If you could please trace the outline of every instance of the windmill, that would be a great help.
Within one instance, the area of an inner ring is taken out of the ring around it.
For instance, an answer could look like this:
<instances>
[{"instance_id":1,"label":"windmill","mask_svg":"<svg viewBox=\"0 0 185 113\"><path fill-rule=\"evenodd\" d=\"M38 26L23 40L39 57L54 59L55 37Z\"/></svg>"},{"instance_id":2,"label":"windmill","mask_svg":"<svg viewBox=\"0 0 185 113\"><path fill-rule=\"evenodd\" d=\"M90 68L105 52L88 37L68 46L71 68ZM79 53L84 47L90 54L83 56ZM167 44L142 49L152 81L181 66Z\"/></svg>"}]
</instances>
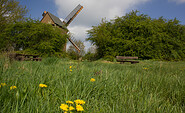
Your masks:
<instances>
[{"instance_id":1,"label":"windmill","mask_svg":"<svg viewBox=\"0 0 185 113\"><path fill-rule=\"evenodd\" d=\"M76 8L65 18L63 22L57 17L52 14L49 12L44 11L43 15L42 13L43 18L41 19L41 23L53 24L51 25L56 26L57 26L63 30L61 31L65 31L63 32L68 33L67 27L79 13L83 8L84 7L79 4L80 5L76 6ZM76 45L74 39L75 41L74 37L70 36L72 37L69 37L68 39L76 49L79 53L80 52L80 48Z\"/></svg>"}]
</instances>

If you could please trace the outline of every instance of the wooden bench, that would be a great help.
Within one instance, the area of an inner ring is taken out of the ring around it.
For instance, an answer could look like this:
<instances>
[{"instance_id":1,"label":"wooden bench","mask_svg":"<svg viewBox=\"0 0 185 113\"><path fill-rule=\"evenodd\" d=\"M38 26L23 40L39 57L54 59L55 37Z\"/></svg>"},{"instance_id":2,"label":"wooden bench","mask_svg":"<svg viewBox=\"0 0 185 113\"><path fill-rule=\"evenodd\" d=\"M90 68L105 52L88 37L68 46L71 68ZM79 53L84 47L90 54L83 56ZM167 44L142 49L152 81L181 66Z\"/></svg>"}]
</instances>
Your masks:
<instances>
[{"instance_id":1,"label":"wooden bench","mask_svg":"<svg viewBox=\"0 0 185 113\"><path fill-rule=\"evenodd\" d=\"M135 61L137 58L138 60L138 57L134 57L126 56L116 56L116 59L118 63L119 61L121 65L122 64L125 62L131 62L131 64L135 64L140 62L139 61Z\"/></svg>"},{"instance_id":2,"label":"wooden bench","mask_svg":"<svg viewBox=\"0 0 185 113\"><path fill-rule=\"evenodd\" d=\"M30 58L30 60L35 61L42 61L42 58Z\"/></svg>"},{"instance_id":3,"label":"wooden bench","mask_svg":"<svg viewBox=\"0 0 185 113\"><path fill-rule=\"evenodd\" d=\"M34 61L42 61L42 58L38 58L40 57L37 55L33 55L21 54L16 53L8 55L11 57L12 60L14 57L15 60L22 61L31 61L29 60Z\"/></svg>"}]
</instances>

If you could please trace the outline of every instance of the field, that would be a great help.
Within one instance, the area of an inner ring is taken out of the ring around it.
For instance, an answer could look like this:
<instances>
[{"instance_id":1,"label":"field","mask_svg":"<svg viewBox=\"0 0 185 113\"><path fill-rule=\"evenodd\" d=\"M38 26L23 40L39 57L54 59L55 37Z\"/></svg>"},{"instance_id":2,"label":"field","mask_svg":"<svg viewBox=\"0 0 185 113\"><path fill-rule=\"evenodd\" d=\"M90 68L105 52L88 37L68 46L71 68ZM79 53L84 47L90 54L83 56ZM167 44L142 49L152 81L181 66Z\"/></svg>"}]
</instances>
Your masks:
<instances>
[{"instance_id":1,"label":"field","mask_svg":"<svg viewBox=\"0 0 185 113\"><path fill-rule=\"evenodd\" d=\"M151 61L141 61L137 64L132 64L128 63L122 64L99 61L91 62L83 61L85 62L71 61L67 59L50 58L46 58L41 62L24 61L22 62L15 61L11 62L3 57L0 60L0 81L1 85L0 90L0 113L48 113L65 112L60 108L61 104L65 104L68 100L72 101L80 99L86 102L82 106L85 113L123 113L146 112L153 113L151 112L162 113L181 113L185 112L185 62L173 62ZM44 84L48 87L42 87L38 84ZM95 81L90 81L93 77ZM73 109L73 113L78 112ZM76 109L74 104L71 105Z\"/></svg>"}]
</instances>

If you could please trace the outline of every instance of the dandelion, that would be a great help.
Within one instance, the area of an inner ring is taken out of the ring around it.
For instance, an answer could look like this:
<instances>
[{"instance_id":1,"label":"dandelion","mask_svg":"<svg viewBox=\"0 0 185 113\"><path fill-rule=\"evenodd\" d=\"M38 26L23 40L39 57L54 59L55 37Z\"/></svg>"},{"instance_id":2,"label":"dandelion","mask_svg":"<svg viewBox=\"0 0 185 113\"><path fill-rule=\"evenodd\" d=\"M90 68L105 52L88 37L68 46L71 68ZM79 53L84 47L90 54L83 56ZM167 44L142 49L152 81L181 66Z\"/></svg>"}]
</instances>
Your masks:
<instances>
[{"instance_id":1,"label":"dandelion","mask_svg":"<svg viewBox=\"0 0 185 113\"><path fill-rule=\"evenodd\" d=\"M1 83L0 86L1 89L1 86L5 86L7 84L5 83Z\"/></svg>"},{"instance_id":2,"label":"dandelion","mask_svg":"<svg viewBox=\"0 0 185 113\"><path fill-rule=\"evenodd\" d=\"M79 111L84 111L83 107L80 105L76 105L76 110Z\"/></svg>"},{"instance_id":3,"label":"dandelion","mask_svg":"<svg viewBox=\"0 0 185 113\"><path fill-rule=\"evenodd\" d=\"M1 83L1 86L5 86L7 84L5 83Z\"/></svg>"},{"instance_id":4,"label":"dandelion","mask_svg":"<svg viewBox=\"0 0 185 113\"><path fill-rule=\"evenodd\" d=\"M68 105L64 104L61 104L60 108L64 111L68 111Z\"/></svg>"},{"instance_id":5,"label":"dandelion","mask_svg":"<svg viewBox=\"0 0 185 113\"><path fill-rule=\"evenodd\" d=\"M144 68L142 69L147 70L149 68Z\"/></svg>"},{"instance_id":6,"label":"dandelion","mask_svg":"<svg viewBox=\"0 0 185 113\"><path fill-rule=\"evenodd\" d=\"M71 106L69 108L70 111L75 110L75 108Z\"/></svg>"},{"instance_id":7,"label":"dandelion","mask_svg":"<svg viewBox=\"0 0 185 113\"><path fill-rule=\"evenodd\" d=\"M66 101L66 103L70 104L74 104L74 102L70 101Z\"/></svg>"},{"instance_id":8,"label":"dandelion","mask_svg":"<svg viewBox=\"0 0 185 113\"><path fill-rule=\"evenodd\" d=\"M12 86L11 85L10 90L16 89L18 87L14 86Z\"/></svg>"},{"instance_id":9,"label":"dandelion","mask_svg":"<svg viewBox=\"0 0 185 113\"><path fill-rule=\"evenodd\" d=\"M72 72L72 69L70 69L70 72Z\"/></svg>"},{"instance_id":10,"label":"dandelion","mask_svg":"<svg viewBox=\"0 0 185 113\"><path fill-rule=\"evenodd\" d=\"M39 87L43 88L41 87L47 87L47 85L45 84L39 84Z\"/></svg>"},{"instance_id":11,"label":"dandelion","mask_svg":"<svg viewBox=\"0 0 185 113\"><path fill-rule=\"evenodd\" d=\"M79 99L74 101L76 104L80 104L81 105L85 104L85 101Z\"/></svg>"},{"instance_id":12,"label":"dandelion","mask_svg":"<svg viewBox=\"0 0 185 113\"><path fill-rule=\"evenodd\" d=\"M92 78L91 77L90 82L95 82L95 80L96 79Z\"/></svg>"},{"instance_id":13,"label":"dandelion","mask_svg":"<svg viewBox=\"0 0 185 113\"><path fill-rule=\"evenodd\" d=\"M71 69L72 67L73 66L68 67Z\"/></svg>"}]
</instances>

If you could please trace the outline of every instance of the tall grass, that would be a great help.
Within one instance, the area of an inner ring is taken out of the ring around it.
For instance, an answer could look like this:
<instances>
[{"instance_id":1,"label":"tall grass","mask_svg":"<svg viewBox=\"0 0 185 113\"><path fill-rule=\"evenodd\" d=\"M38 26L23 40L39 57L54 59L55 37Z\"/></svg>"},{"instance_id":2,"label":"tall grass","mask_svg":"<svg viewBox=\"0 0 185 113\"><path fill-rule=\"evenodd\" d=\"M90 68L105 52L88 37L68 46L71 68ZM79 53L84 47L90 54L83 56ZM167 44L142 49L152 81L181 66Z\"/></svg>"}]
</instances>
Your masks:
<instances>
[{"instance_id":1,"label":"tall grass","mask_svg":"<svg viewBox=\"0 0 185 113\"><path fill-rule=\"evenodd\" d=\"M5 57L0 59L0 82L8 84L5 86L1 86L0 91L0 112L5 113L13 112L18 113L37 112L41 113L64 112L59 107L60 105L68 100L82 99L86 102L84 106L84 112L91 113L114 113L147 112L156 112L167 113L171 112L178 113L185 112L185 62L172 62L150 61L142 61L138 64L131 64L127 63L123 64L95 62L72 62L72 61L55 58L47 58L40 62L25 61L21 62L15 61L10 63ZM39 88L40 83L46 84L48 88ZM16 86L16 89L10 90L10 86ZM95 78L95 82L90 82L90 78ZM69 66L72 66L72 71L70 71Z\"/></svg>"}]
</instances>

